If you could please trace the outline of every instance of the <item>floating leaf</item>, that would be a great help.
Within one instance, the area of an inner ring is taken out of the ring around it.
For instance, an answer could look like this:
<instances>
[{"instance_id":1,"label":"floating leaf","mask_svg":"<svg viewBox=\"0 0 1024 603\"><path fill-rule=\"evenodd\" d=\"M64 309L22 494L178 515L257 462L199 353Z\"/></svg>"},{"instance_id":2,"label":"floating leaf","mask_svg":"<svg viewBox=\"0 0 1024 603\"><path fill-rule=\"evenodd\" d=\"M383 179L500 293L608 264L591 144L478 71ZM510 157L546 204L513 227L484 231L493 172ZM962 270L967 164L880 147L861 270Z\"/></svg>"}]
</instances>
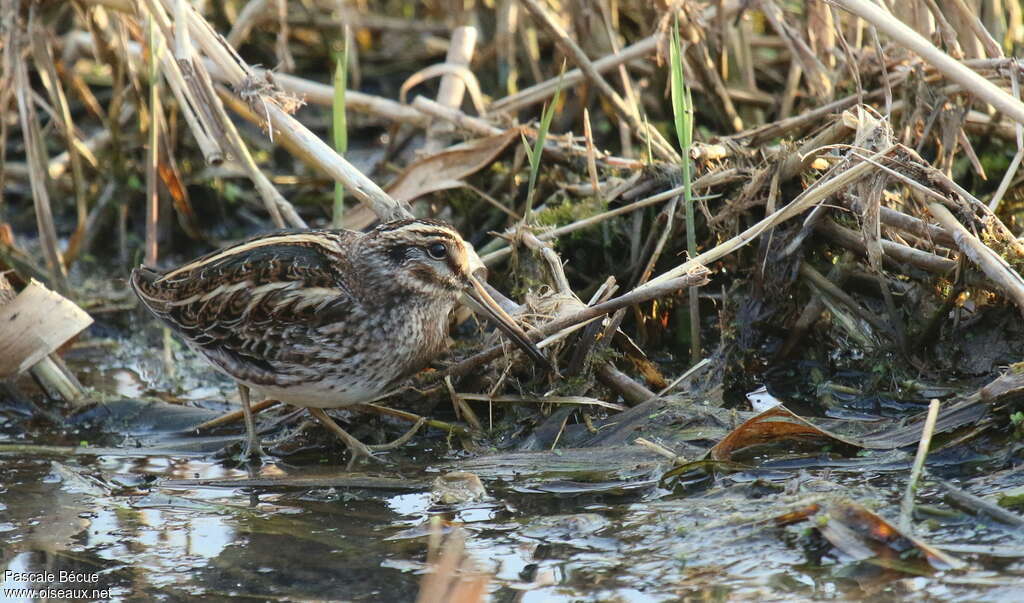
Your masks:
<instances>
[{"instance_id":1,"label":"floating leaf","mask_svg":"<svg viewBox=\"0 0 1024 603\"><path fill-rule=\"evenodd\" d=\"M821 514L820 519L815 522L815 528L838 550L858 561L868 561L887 568L910 573L927 573L927 569L908 562L907 552L916 551L935 569L941 570L963 568L965 563L911 535L902 532L882 517L856 502L848 501L836 501L823 510L821 504L815 503L774 518L777 525L789 525Z\"/></svg>"}]
</instances>

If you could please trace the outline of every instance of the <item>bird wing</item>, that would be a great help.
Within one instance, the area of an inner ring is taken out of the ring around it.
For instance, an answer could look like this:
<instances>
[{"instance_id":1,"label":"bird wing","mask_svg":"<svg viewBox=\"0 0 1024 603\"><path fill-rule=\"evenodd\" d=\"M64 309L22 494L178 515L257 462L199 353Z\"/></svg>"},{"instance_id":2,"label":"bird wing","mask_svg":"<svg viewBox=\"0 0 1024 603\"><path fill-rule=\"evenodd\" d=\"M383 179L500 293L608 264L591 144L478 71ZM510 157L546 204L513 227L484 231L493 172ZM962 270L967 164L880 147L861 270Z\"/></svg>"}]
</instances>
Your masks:
<instances>
[{"instance_id":1,"label":"bird wing","mask_svg":"<svg viewBox=\"0 0 1024 603\"><path fill-rule=\"evenodd\" d=\"M207 255L163 274L144 268L134 270L130 282L147 308L228 373L251 382L274 382L281 362L302 362L301 355L317 347L313 335L317 326L344 319L355 301L345 281L349 239L344 231L304 231L258 237Z\"/></svg>"}]
</instances>

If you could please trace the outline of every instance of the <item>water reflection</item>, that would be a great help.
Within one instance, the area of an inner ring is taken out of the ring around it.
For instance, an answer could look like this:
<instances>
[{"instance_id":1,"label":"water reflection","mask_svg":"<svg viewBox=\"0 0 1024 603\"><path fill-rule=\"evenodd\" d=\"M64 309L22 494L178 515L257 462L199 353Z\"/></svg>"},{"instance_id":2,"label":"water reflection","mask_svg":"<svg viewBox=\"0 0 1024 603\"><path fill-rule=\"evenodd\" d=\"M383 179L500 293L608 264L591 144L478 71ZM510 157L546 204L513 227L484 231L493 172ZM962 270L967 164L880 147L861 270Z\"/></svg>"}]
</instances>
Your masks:
<instances>
[{"instance_id":1,"label":"water reflection","mask_svg":"<svg viewBox=\"0 0 1024 603\"><path fill-rule=\"evenodd\" d=\"M941 574L920 577L886 574L878 567L854 561L810 538L805 527L775 527L764 520L766 503L745 486L720 485L705 496L648 501L632 496L530 494L498 481L487 482L487 500L437 508L427 490L399 492L335 487L259 489L190 486L154 487L154 481L253 477L245 471L195 458L107 455L52 459L0 456L0 528L3 532L2 567L12 573L63 571L95 576L112 597L225 597L414 600L424 568L431 516L466 531L466 550L491 576L494 601L552 601L601 600L664 601L690 597L715 600L727 598L778 598L821 599L876 594L898 586L932 597L1012 598L1016 586L1004 582L985 585L953 583ZM853 475L849 481L814 488L816 496L848 495L879 500L887 498ZM272 464L264 466L258 477L338 476L338 466L298 467ZM1024 538L992 524L985 530L993 544L1022 547ZM800 492L774 494L771 505L782 508L807 496ZM1024 578L1024 565L1007 560L999 578ZM5 577L3 588L62 585ZM429 484L434 474L402 466L402 476Z\"/></svg>"}]
</instances>

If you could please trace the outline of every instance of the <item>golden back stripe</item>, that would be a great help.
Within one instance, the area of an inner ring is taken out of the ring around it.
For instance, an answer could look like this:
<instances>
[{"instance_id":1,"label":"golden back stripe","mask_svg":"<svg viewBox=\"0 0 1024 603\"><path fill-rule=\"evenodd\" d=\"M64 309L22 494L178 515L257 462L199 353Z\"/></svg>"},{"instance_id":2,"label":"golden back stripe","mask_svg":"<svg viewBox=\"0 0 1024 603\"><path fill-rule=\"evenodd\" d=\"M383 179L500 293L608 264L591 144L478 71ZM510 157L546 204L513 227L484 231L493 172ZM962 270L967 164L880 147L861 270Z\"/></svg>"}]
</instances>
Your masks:
<instances>
[{"instance_id":1,"label":"golden back stripe","mask_svg":"<svg viewBox=\"0 0 1024 603\"><path fill-rule=\"evenodd\" d=\"M224 258L243 253L263 246L297 244L308 244L317 245L323 248L329 253L340 254L341 250L334 239L327 238L322 234L294 234L276 235L242 244L225 250L210 257L194 261L178 268L160 277L155 283L159 283L183 273L196 269L204 265L216 262Z\"/></svg>"}]
</instances>

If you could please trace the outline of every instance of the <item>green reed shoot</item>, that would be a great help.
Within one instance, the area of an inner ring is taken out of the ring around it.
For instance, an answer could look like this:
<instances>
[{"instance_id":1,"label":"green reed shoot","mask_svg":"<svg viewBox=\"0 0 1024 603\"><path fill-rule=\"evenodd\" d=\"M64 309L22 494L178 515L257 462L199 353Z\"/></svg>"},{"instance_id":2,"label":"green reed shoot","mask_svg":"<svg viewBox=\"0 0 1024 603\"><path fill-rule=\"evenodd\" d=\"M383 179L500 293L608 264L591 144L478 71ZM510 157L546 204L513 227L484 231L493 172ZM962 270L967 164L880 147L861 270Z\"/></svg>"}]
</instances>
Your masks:
<instances>
[{"instance_id":1,"label":"green reed shoot","mask_svg":"<svg viewBox=\"0 0 1024 603\"><path fill-rule=\"evenodd\" d=\"M670 84L674 123L682 157L681 162L682 177L684 189L684 199L687 247L688 254L692 258L697 256L693 199L691 185L690 149L692 145L693 127L693 108L691 91L685 80L681 57L682 51L677 17L673 23L670 50ZM700 349L699 310L696 287L692 287L689 292L691 343L691 360L696 363L700 358Z\"/></svg>"}]
</instances>

